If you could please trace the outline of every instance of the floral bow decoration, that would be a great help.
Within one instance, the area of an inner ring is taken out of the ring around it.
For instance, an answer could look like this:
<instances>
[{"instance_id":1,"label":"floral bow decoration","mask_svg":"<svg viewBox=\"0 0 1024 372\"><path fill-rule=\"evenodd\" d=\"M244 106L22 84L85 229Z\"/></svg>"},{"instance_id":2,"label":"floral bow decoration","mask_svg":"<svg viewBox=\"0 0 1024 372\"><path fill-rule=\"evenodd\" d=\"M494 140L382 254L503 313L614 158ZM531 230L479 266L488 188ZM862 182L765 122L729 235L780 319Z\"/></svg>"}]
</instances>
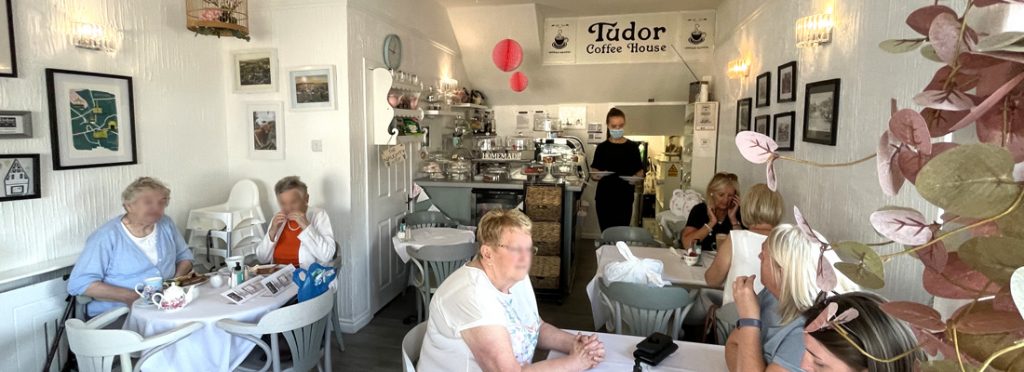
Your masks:
<instances>
[{"instance_id":1,"label":"floral bow decoration","mask_svg":"<svg viewBox=\"0 0 1024 372\"><path fill-rule=\"evenodd\" d=\"M812 333L824 329L832 328L842 333L846 331L840 325L855 319L859 316L859 312L854 308L849 308L837 316L838 306L837 302L830 302L826 307L815 319L805 327L805 333Z\"/></svg>"}]
</instances>

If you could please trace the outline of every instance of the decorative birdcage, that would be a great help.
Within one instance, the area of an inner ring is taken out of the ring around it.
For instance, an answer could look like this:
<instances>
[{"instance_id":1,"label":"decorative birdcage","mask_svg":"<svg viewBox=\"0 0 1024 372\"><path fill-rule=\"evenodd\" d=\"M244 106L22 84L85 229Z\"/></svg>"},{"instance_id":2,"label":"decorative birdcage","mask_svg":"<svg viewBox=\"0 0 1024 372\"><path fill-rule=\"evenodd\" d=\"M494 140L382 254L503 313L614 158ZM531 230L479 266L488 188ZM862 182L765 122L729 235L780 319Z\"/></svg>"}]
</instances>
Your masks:
<instances>
[{"instance_id":1,"label":"decorative birdcage","mask_svg":"<svg viewBox=\"0 0 1024 372\"><path fill-rule=\"evenodd\" d=\"M187 28L197 34L223 36L231 36L249 41L248 0L186 0Z\"/></svg>"}]
</instances>

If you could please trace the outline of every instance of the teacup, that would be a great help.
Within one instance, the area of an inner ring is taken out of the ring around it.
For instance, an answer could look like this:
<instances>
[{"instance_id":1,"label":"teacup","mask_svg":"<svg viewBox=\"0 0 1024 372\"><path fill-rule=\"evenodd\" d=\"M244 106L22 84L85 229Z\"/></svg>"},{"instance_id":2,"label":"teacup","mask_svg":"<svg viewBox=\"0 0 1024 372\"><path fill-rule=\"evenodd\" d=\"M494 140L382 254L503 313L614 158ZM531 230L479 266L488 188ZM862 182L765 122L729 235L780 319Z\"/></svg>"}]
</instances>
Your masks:
<instances>
[{"instance_id":1,"label":"teacup","mask_svg":"<svg viewBox=\"0 0 1024 372\"><path fill-rule=\"evenodd\" d=\"M137 294L142 298L145 303L149 303L151 300L153 294L159 292L162 288L162 284L163 280L162 277L151 277L146 279L141 283L137 284L134 289Z\"/></svg>"},{"instance_id":2,"label":"teacup","mask_svg":"<svg viewBox=\"0 0 1024 372\"><path fill-rule=\"evenodd\" d=\"M699 262L700 256L698 255L690 255L690 253L687 253L683 258L685 263L689 266L694 266Z\"/></svg>"}]
</instances>

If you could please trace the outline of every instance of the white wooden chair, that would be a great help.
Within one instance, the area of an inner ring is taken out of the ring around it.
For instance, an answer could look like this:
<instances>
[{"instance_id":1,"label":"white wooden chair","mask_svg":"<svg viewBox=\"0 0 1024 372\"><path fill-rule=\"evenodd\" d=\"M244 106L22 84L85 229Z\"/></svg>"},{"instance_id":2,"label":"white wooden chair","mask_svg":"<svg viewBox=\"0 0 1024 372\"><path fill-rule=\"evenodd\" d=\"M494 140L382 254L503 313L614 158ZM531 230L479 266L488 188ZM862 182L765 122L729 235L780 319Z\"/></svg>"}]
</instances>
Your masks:
<instances>
[{"instance_id":1,"label":"white wooden chair","mask_svg":"<svg viewBox=\"0 0 1024 372\"><path fill-rule=\"evenodd\" d=\"M432 295L445 279L456 270L460 268L473 258L478 251L477 243L462 243L450 245L424 246L418 249L408 247L407 251L419 273L419 277L414 277L413 284L417 287L420 300L417 304L417 321L423 321L429 311L429 306Z\"/></svg>"},{"instance_id":2,"label":"white wooden chair","mask_svg":"<svg viewBox=\"0 0 1024 372\"><path fill-rule=\"evenodd\" d=\"M404 336L402 343L403 372L415 372L416 370L415 366L419 359L422 344L425 334L427 326L426 321L417 325Z\"/></svg>"},{"instance_id":3,"label":"white wooden chair","mask_svg":"<svg viewBox=\"0 0 1024 372\"><path fill-rule=\"evenodd\" d=\"M345 351L343 336L340 326L340 319L338 307L338 300L336 297L332 308L331 317L331 322L332 332L334 332L339 351ZM342 265L343 265L340 244L335 240L336 255L334 260L332 263L335 269L336 277L335 279L340 278Z\"/></svg>"},{"instance_id":4,"label":"white wooden chair","mask_svg":"<svg viewBox=\"0 0 1024 372\"><path fill-rule=\"evenodd\" d=\"M231 334L253 342L267 354L267 360L261 368L255 369L240 367L236 370L249 370L282 372L282 367L278 338L278 334L283 335L290 349L292 361L286 370L299 371L306 371L314 369L331 371L330 339L331 327L329 318L336 301L336 289L332 289L310 300L278 309L266 314L255 324L228 319L218 320L216 326ZM269 346L259 338L263 335L269 335L271 342Z\"/></svg>"},{"instance_id":5,"label":"white wooden chair","mask_svg":"<svg viewBox=\"0 0 1024 372\"><path fill-rule=\"evenodd\" d=\"M111 372L115 361L120 357L120 371L139 371L148 358L202 328L203 324L196 322L190 322L171 330L145 338L136 332L125 330L104 328L129 312L128 307L122 307L102 313L86 323L78 319L68 319L65 324L70 349L76 355L79 371L86 372ZM141 356L134 364L130 356L133 352L143 352Z\"/></svg>"},{"instance_id":6,"label":"white wooden chair","mask_svg":"<svg viewBox=\"0 0 1024 372\"><path fill-rule=\"evenodd\" d=\"M644 337L656 332L669 334L675 339L679 339L682 322L693 305L696 291L692 293L681 287L649 287L642 284L623 282L614 282L606 286L602 278L598 282L602 298L611 309L616 333Z\"/></svg>"}]
</instances>

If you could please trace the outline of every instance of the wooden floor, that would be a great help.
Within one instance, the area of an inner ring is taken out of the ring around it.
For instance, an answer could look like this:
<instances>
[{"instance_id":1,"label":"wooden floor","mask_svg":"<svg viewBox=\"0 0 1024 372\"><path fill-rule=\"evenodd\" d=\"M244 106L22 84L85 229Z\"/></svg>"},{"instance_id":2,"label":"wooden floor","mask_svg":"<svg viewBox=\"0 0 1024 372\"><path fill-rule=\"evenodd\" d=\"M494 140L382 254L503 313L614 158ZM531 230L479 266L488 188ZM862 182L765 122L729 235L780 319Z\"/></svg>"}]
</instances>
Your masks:
<instances>
[{"instance_id":1,"label":"wooden floor","mask_svg":"<svg viewBox=\"0 0 1024 372\"><path fill-rule=\"evenodd\" d=\"M377 313L369 325L360 330L357 334L345 335L346 352L339 352L334 348L332 365L335 371L401 371L401 342L404 335L414 326L402 324L405 318L415 313L415 295L412 290L408 290ZM593 320L589 300L586 294L585 287L596 271L596 259L592 240L582 240L577 243L578 255L576 276L571 294L560 304L542 302L538 304L539 312L543 320L563 329L593 330ZM537 359L543 359L547 353L537 355Z\"/></svg>"}]
</instances>

